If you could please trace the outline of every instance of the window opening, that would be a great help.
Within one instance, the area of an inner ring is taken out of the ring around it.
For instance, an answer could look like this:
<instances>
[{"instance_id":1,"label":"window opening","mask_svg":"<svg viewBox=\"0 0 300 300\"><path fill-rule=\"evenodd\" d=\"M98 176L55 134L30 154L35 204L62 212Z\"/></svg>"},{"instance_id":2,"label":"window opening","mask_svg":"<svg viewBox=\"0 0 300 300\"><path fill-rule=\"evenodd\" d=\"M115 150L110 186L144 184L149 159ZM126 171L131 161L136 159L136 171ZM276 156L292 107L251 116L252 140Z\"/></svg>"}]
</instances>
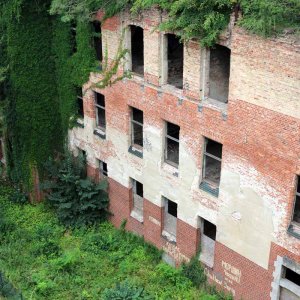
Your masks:
<instances>
[{"instance_id":1,"label":"window opening","mask_svg":"<svg viewBox=\"0 0 300 300\"><path fill-rule=\"evenodd\" d=\"M180 38L177 36L173 34L167 34L168 46L168 58L167 56L168 62L168 81L167 79L168 84L174 85L176 87L182 89L183 85L183 54L184 52L183 43L180 42Z\"/></svg>"},{"instance_id":2,"label":"window opening","mask_svg":"<svg viewBox=\"0 0 300 300\"><path fill-rule=\"evenodd\" d=\"M213 266L214 260L215 245L216 233L216 226L210 222L204 219L201 219L201 233L200 239L201 247L201 251L199 259L207 265L211 267Z\"/></svg>"},{"instance_id":3,"label":"window opening","mask_svg":"<svg viewBox=\"0 0 300 300\"><path fill-rule=\"evenodd\" d=\"M133 207L132 211L131 216L137 219L141 222L143 222L143 184L133 179L132 178L133 194Z\"/></svg>"},{"instance_id":4,"label":"window opening","mask_svg":"<svg viewBox=\"0 0 300 300\"><path fill-rule=\"evenodd\" d=\"M95 102L96 110L96 126L101 129L105 131L106 125L105 100L105 99L104 95L95 92L95 96L96 104Z\"/></svg>"},{"instance_id":5,"label":"window opening","mask_svg":"<svg viewBox=\"0 0 300 300\"><path fill-rule=\"evenodd\" d=\"M300 286L300 274L299 274L288 268L286 268L285 273L285 278L299 286Z\"/></svg>"},{"instance_id":6,"label":"window opening","mask_svg":"<svg viewBox=\"0 0 300 300\"><path fill-rule=\"evenodd\" d=\"M132 138L132 142L131 140L132 146L142 149L143 147L143 111L140 110L135 108L132 108L131 111L131 116Z\"/></svg>"},{"instance_id":7,"label":"window opening","mask_svg":"<svg viewBox=\"0 0 300 300\"><path fill-rule=\"evenodd\" d=\"M162 235L165 237L169 240L174 242L176 241L177 225L177 203L174 202L166 198L164 198L164 206L165 204L164 213L164 229Z\"/></svg>"},{"instance_id":8,"label":"window opening","mask_svg":"<svg viewBox=\"0 0 300 300\"><path fill-rule=\"evenodd\" d=\"M203 181L205 181L210 184L216 187L218 187L220 182L221 171L222 151L222 144L206 138L205 141L204 161L203 168Z\"/></svg>"},{"instance_id":9,"label":"window opening","mask_svg":"<svg viewBox=\"0 0 300 300\"><path fill-rule=\"evenodd\" d=\"M300 226L300 176L297 176L297 186L296 190L295 201L293 217L293 221L299 224Z\"/></svg>"},{"instance_id":10,"label":"window opening","mask_svg":"<svg viewBox=\"0 0 300 300\"><path fill-rule=\"evenodd\" d=\"M215 47L210 49L209 85L209 98L217 100L224 103L228 102L229 83L230 69L230 60L231 50L228 48L220 45L216 45Z\"/></svg>"},{"instance_id":11,"label":"window opening","mask_svg":"<svg viewBox=\"0 0 300 300\"><path fill-rule=\"evenodd\" d=\"M178 166L179 162L179 138L180 128L179 126L169 122L166 122L167 131L166 134L166 141L165 158L166 162L176 167Z\"/></svg>"},{"instance_id":12,"label":"window opening","mask_svg":"<svg viewBox=\"0 0 300 300\"><path fill-rule=\"evenodd\" d=\"M84 118L84 112L83 101L82 88L77 88L77 111L79 118Z\"/></svg>"},{"instance_id":13,"label":"window opening","mask_svg":"<svg viewBox=\"0 0 300 300\"><path fill-rule=\"evenodd\" d=\"M94 46L96 53L97 60L98 60L102 61L103 56L102 53L102 45L101 28L101 24L99 21L95 21L93 22L94 34L94 39L93 37L94 42Z\"/></svg>"},{"instance_id":14,"label":"window opening","mask_svg":"<svg viewBox=\"0 0 300 300\"><path fill-rule=\"evenodd\" d=\"M143 30L142 28L137 26L132 25L130 26L131 36L131 53L132 67L132 71L138 74L143 75L144 73L144 45Z\"/></svg>"},{"instance_id":15,"label":"window opening","mask_svg":"<svg viewBox=\"0 0 300 300\"><path fill-rule=\"evenodd\" d=\"M108 176L108 174L107 163L104 162L100 160L99 162L99 166L100 174L106 177Z\"/></svg>"}]
</instances>

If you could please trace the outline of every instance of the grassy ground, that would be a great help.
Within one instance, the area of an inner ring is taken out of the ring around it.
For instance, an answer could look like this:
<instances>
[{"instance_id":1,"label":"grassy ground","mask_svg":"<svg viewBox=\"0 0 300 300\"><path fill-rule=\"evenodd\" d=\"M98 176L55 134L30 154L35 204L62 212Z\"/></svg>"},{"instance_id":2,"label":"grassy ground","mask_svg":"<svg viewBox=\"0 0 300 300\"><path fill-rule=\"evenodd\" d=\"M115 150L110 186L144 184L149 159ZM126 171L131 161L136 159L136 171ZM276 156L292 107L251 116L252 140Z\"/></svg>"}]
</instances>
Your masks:
<instances>
[{"instance_id":1,"label":"grassy ground","mask_svg":"<svg viewBox=\"0 0 300 300\"><path fill-rule=\"evenodd\" d=\"M36 206L15 204L8 200L9 188L0 185L0 270L17 289L21 290L25 299L103 299L103 291L108 288L115 287L116 283L125 281L129 286L143 287L152 299L223 299L219 296L210 296L205 292L194 287L191 281L184 276L180 269L174 269L160 261L160 252L155 248L145 243L142 239L121 230L116 229L108 223L104 223L94 228L67 231L58 222L54 214L43 203Z\"/></svg>"}]
</instances>

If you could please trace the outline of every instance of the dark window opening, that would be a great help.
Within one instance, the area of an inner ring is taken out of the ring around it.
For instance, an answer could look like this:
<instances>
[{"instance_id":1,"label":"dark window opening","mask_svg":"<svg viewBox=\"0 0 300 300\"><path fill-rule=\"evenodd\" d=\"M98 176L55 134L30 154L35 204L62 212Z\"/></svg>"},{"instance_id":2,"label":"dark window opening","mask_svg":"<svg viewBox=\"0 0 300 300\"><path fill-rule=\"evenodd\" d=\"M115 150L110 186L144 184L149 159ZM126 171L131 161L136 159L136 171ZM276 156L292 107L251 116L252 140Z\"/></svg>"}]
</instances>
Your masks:
<instances>
[{"instance_id":1,"label":"dark window opening","mask_svg":"<svg viewBox=\"0 0 300 300\"><path fill-rule=\"evenodd\" d=\"M143 147L143 111L140 110L135 108L132 108L132 118L131 122L132 126L132 144L133 146L137 146L141 148Z\"/></svg>"},{"instance_id":2,"label":"dark window opening","mask_svg":"<svg viewBox=\"0 0 300 300\"><path fill-rule=\"evenodd\" d=\"M208 221L204 219L203 220L203 234L207 236L213 240L217 239L216 238L216 226Z\"/></svg>"},{"instance_id":3,"label":"dark window opening","mask_svg":"<svg viewBox=\"0 0 300 300\"><path fill-rule=\"evenodd\" d=\"M167 212L174 217L177 218L177 203L174 202L170 200L167 200Z\"/></svg>"},{"instance_id":4,"label":"dark window opening","mask_svg":"<svg viewBox=\"0 0 300 300\"><path fill-rule=\"evenodd\" d=\"M297 179L297 184L295 200L294 210L293 217L293 221L300 224L300 176L298 176Z\"/></svg>"},{"instance_id":5,"label":"dark window opening","mask_svg":"<svg viewBox=\"0 0 300 300\"><path fill-rule=\"evenodd\" d=\"M131 25L133 26L130 26L131 34L131 45L132 65L132 71L138 74L143 75L144 73L144 47L143 30L141 27L135 26Z\"/></svg>"},{"instance_id":6,"label":"dark window opening","mask_svg":"<svg viewBox=\"0 0 300 300\"><path fill-rule=\"evenodd\" d=\"M220 45L216 45L215 47L210 50L210 57L209 80L209 97L224 103L228 102L229 81L230 71L230 57L231 51L226 47Z\"/></svg>"},{"instance_id":7,"label":"dark window opening","mask_svg":"<svg viewBox=\"0 0 300 300\"><path fill-rule=\"evenodd\" d=\"M103 57L102 52L102 46L101 29L101 23L99 21L95 21L93 22L94 32L94 39L93 37L94 42L94 46L96 53L97 60L103 61L102 60Z\"/></svg>"},{"instance_id":8,"label":"dark window opening","mask_svg":"<svg viewBox=\"0 0 300 300\"><path fill-rule=\"evenodd\" d=\"M169 34L167 35L168 43L168 75L168 79L167 83L173 85L178 88L182 89L183 85L183 57L184 49L183 45L180 41L180 38L176 36L173 34Z\"/></svg>"},{"instance_id":9,"label":"dark window opening","mask_svg":"<svg viewBox=\"0 0 300 300\"><path fill-rule=\"evenodd\" d=\"M77 111L78 115L80 118L84 118L84 112L83 101L82 88L78 88L77 91Z\"/></svg>"},{"instance_id":10,"label":"dark window opening","mask_svg":"<svg viewBox=\"0 0 300 300\"><path fill-rule=\"evenodd\" d=\"M99 163L100 174L104 176L108 176L108 174L107 163L104 162L100 160Z\"/></svg>"},{"instance_id":11,"label":"dark window opening","mask_svg":"<svg viewBox=\"0 0 300 300\"><path fill-rule=\"evenodd\" d=\"M96 126L101 129L104 130L105 130L106 126L106 122L105 103L105 99L104 95L95 92L95 97L96 115Z\"/></svg>"},{"instance_id":12,"label":"dark window opening","mask_svg":"<svg viewBox=\"0 0 300 300\"><path fill-rule=\"evenodd\" d=\"M167 122L166 144L165 155L165 160L169 163L175 166L178 166L179 162L179 139L180 127L177 125Z\"/></svg>"},{"instance_id":13,"label":"dark window opening","mask_svg":"<svg viewBox=\"0 0 300 300\"><path fill-rule=\"evenodd\" d=\"M135 192L138 196L143 197L143 184L137 181L135 181Z\"/></svg>"},{"instance_id":14,"label":"dark window opening","mask_svg":"<svg viewBox=\"0 0 300 300\"><path fill-rule=\"evenodd\" d=\"M221 169L222 149L222 144L219 143L209 139L205 139L204 163L203 166L203 180L215 186L219 186L221 173Z\"/></svg>"},{"instance_id":15,"label":"dark window opening","mask_svg":"<svg viewBox=\"0 0 300 300\"><path fill-rule=\"evenodd\" d=\"M300 286L300 274L299 274L288 268L286 268L285 273L285 278L299 286Z\"/></svg>"}]
</instances>

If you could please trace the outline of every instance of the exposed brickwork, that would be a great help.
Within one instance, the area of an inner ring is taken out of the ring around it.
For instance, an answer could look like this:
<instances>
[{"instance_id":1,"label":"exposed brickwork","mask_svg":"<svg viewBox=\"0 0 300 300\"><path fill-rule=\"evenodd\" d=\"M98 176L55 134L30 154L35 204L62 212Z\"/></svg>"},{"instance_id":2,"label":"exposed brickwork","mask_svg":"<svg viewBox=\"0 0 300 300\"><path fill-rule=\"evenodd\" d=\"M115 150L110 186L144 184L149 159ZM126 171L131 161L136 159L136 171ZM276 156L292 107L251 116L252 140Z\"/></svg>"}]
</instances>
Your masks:
<instances>
[{"instance_id":1,"label":"exposed brickwork","mask_svg":"<svg viewBox=\"0 0 300 300\"><path fill-rule=\"evenodd\" d=\"M162 34L153 28L164 18L158 10L148 10L134 20L126 13L105 21L102 27L103 44L109 48L109 60L113 60L123 27L133 24L144 28L144 59L145 71L144 78L138 76L120 81L111 87L97 91L105 95L106 119L106 139L101 139L93 134L96 121L94 98L90 83L98 81L95 73L84 87L84 128L72 130L70 145L87 151L89 164L88 173L93 178L97 177L97 160L101 159L108 164L111 221L117 227L127 218L127 229L140 235L175 258L177 263L193 256L199 248L200 240L199 217L203 218L217 226L217 234L213 268L207 268L210 281L235 294L235 299L270 299L271 285L273 280L274 262L278 256L288 256L296 262L300 261L300 241L286 233L290 223L294 203L296 174L300 175L300 108L299 103L300 53L294 43L277 40L266 40L246 33L236 26L231 33L230 39L221 42L231 48L231 70L229 88L228 104L219 104L203 98L203 92L207 79L205 53L194 40L185 46L183 83L184 87L180 90L168 85L162 85ZM217 198L199 189L202 171L204 136L223 144L220 194ZM165 121L180 125L179 169L174 168L164 163ZM130 107L138 108L144 112L144 150L142 159L128 152L131 142ZM162 236L164 209L162 205L162 196L178 203L178 212L176 244L167 242ZM143 224L130 216L132 205L132 191L130 185L130 177L137 180L144 185L144 219ZM250 205L255 198L260 208Z\"/></svg>"},{"instance_id":2,"label":"exposed brickwork","mask_svg":"<svg viewBox=\"0 0 300 300\"><path fill-rule=\"evenodd\" d=\"M177 246L180 250L181 253L190 258L195 255L199 247L200 239L200 234L199 232L200 230L191 226L185 222L179 219L177 219Z\"/></svg>"}]
</instances>

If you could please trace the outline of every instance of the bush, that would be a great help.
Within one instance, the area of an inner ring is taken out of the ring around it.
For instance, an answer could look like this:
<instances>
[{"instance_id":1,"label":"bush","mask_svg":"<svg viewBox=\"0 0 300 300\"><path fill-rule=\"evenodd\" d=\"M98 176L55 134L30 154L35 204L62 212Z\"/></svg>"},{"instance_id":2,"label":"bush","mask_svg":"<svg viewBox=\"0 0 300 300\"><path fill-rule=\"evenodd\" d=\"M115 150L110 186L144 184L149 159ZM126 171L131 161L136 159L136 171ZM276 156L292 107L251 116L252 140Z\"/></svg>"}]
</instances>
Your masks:
<instances>
[{"instance_id":1,"label":"bush","mask_svg":"<svg viewBox=\"0 0 300 300\"><path fill-rule=\"evenodd\" d=\"M1 296L8 299L15 300L20 300L24 299L21 293L15 289L13 285L5 278L4 273L3 275L0 271L0 296Z\"/></svg>"},{"instance_id":2,"label":"bush","mask_svg":"<svg viewBox=\"0 0 300 300\"><path fill-rule=\"evenodd\" d=\"M42 184L42 188L48 192L47 199L48 203L55 208L59 219L63 224L69 227L75 227L85 225L90 225L105 220L108 215L108 209L107 182L103 181L98 184L94 183L90 179L86 177L84 158L75 159L70 153L68 153L57 160L49 160L45 166L50 179Z\"/></svg>"},{"instance_id":3,"label":"bush","mask_svg":"<svg viewBox=\"0 0 300 300\"><path fill-rule=\"evenodd\" d=\"M29 199L28 195L23 192L22 191L19 187L15 188L13 192L11 193L9 198L10 200L11 201L15 203L22 204L28 203Z\"/></svg>"},{"instance_id":4,"label":"bush","mask_svg":"<svg viewBox=\"0 0 300 300\"><path fill-rule=\"evenodd\" d=\"M204 285L206 282L206 276L204 272L204 270L201 264L199 263L197 255L191 258L191 260L187 263L183 263L182 266L182 271L183 275L190 279L195 286L199 288L199 287Z\"/></svg>"},{"instance_id":5,"label":"bush","mask_svg":"<svg viewBox=\"0 0 300 300\"><path fill-rule=\"evenodd\" d=\"M117 283L115 287L110 289L105 289L102 295L102 299L105 300L147 300L154 299L153 297L146 293L142 287L137 287L132 284L128 281L125 281L121 283Z\"/></svg>"}]
</instances>

